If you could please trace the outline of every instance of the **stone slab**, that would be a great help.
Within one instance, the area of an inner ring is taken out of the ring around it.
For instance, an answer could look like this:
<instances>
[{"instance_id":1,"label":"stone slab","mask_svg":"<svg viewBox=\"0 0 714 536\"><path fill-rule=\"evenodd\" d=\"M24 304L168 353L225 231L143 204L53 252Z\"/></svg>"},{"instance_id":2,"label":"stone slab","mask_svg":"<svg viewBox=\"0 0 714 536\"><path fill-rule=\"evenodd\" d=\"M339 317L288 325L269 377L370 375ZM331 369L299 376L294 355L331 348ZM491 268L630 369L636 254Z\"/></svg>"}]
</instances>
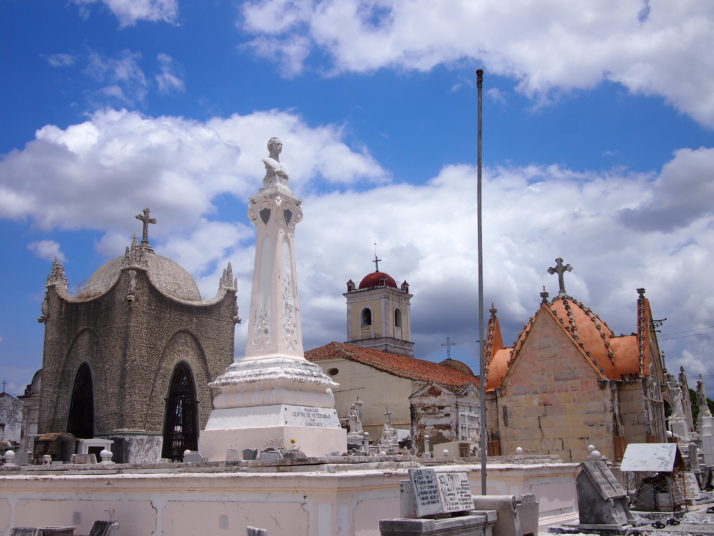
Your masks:
<instances>
[{"instance_id":1,"label":"stone slab","mask_svg":"<svg viewBox=\"0 0 714 536\"><path fill-rule=\"evenodd\" d=\"M468 511L473 509L473 500L471 496L470 484L466 473L460 472L449 472L438 473L432 468L408 469L413 491L417 518L438 514Z\"/></svg>"},{"instance_id":2,"label":"stone slab","mask_svg":"<svg viewBox=\"0 0 714 536\"><path fill-rule=\"evenodd\" d=\"M479 513L444 519L408 519L400 518L389 520L380 520L379 527L381 536L415 536L419 535L440 536L483 536L488 534L495 521L490 519L486 515Z\"/></svg>"},{"instance_id":3,"label":"stone slab","mask_svg":"<svg viewBox=\"0 0 714 536\"><path fill-rule=\"evenodd\" d=\"M285 426L315 428L330 428L335 429L340 428L339 418L335 409L331 408L325 408L278 404L274 405L228 408L217 408L212 411L205 430L237 430L241 429Z\"/></svg>"}]
</instances>

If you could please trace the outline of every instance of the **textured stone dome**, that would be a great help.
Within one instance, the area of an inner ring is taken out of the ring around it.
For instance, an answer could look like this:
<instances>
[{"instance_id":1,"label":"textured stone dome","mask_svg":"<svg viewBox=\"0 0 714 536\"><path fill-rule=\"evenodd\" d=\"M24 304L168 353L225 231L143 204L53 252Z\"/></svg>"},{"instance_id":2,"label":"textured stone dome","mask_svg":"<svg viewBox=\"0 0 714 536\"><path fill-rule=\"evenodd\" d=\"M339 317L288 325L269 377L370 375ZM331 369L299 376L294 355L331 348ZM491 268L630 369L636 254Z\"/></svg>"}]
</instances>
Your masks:
<instances>
[{"instance_id":1,"label":"textured stone dome","mask_svg":"<svg viewBox=\"0 0 714 536\"><path fill-rule=\"evenodd\" d=\"M200 301L201 297L198 287L190 274L178 264L170 259L156 254L147 250L145 257L149 279L160 292L171 297L191 301ZM106 263L95 272L80 293L80 297L90 297L103 294L113 286L118 278L122 268L124 256L120 256Z\"/></svg>"},{"instance_id":2,"label":"textured stone dome","mask_svg":"<svg viewBox=\"0 0 714 536\"><path fill-rule=\"evenodd\" d=\"M359 285L359 289L367 289L377 287L383 287L387 286L397 288L395 280L388 274L376 271L369 274L363 278Z\"/></svg>"}]
</instances>

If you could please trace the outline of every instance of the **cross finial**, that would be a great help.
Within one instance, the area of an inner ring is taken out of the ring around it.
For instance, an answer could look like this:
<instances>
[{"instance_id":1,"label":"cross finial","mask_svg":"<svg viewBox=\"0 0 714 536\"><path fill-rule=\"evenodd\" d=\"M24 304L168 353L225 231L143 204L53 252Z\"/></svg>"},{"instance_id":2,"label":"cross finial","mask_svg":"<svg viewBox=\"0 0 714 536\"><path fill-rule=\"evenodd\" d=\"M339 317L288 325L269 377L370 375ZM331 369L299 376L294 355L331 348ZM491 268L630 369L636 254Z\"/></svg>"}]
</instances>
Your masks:
<instances>
[{"instance_id":1,"label":"cross finial","mask_svg":"<svg viewBox=\"0 0 714 536\"><path fill-rule=\"evenodd\" d=\"M495 318L496 316L497 310L495 307L494 303L492 301L491 307L489 310L491 317Z\"/></svg>"},{"instance_id":2,"label":"cross finial","mask_svg":"<svg viewBox=\"0 0 714 536\"><path fill-rule=\"evenodd\" d=\"M375 264L375 272L379 272L379 270L378 263L383 259L379 259L377 255L376 246L376 241L374 244L375 252L375 256L373 261Z\"/></svg>"},{"instance_id":3,"label":"cross finial","mask_svg":"<svg viewBox=\"0 0 714 536\"><path fill-rule=\"evenodd\" d=\"M451 341L450 342L450 337L446 336L446 342L440 345L443 347L446 347L447 351L447 359L451 359L450 349L451 347L456 345L456 343Z\"/></svg>"},{"instance_id":4,"label":"cross finial","mask_svg":"<svg viewBox=\"0 0 714 536\"><path fill-rule=\"evenodd\" d=\"M563 274L567 271L570 272L574 268L569 264L563 265L563 259L559 257L555 259L556 265L555 267L548 267L548 273L552 274L557 273L559 281L559 290L558 297L564 297L568 295L565 289L564 280Z\"/></svg>"},{"instance_id":5,"label":"cross finial","mask_svg":"<svg viewBox=\"0 0 714 536\"><path fill-rule=\"evenodd\" d=\"M5 393L6 389L7 382L4 379L2 382L2 392Z\"/></svg>"},{"instance_id":6,"label":"cross finial","mask_svg":"<svg viewBox=\"0 0 714 536\"><path fill-rule=\"evenodd\" d=\"M141 245L149 245L148 234L148 228L149 224L156 224L158 220L150 217L150 208L144 208L141 214L135 216L136 219L140 220L143 224Z\"/></svg>"},{"instance_id":7,"label":"cross finial","mask_svg":"<svg viewBox=\"0 0 714 536\"><path fill-rule=\"evenodd\" d=\"M388 407L387 407L384 416L385 414L385 421L390 427L391 425L391 417L392 413Z\"/></svg>"}]
</instances>

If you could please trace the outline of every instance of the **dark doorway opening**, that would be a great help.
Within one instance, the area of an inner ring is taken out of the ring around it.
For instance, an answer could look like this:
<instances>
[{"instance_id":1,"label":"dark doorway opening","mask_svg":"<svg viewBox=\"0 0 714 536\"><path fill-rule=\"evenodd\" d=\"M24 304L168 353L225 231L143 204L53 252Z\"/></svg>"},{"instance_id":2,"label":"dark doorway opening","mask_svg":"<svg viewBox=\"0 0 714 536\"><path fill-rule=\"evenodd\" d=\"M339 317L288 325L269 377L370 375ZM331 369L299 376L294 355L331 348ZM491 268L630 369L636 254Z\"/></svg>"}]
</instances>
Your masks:
<instances>
[{"instance_id":1,"label":"dark doorway opening","mask_svg":"<svg viewBox=\"0 0 714 536\"><path fill-rule=\"evenodd\" d=\"M182 362L175 367L171 377L168 397L166 401L166 408L163 435L162 458L178 461L183 461L183 452L188 449L192 451L198 451L198 421L195 385L189 364Z\"/></svg>"},{"instance_id":2,"label":"dark doorway opening","mask_svg":"<svg viewBox=\"0 0 714 536\"><path fill-rule=\"evenodd\" d=\"M94 437L94 418L93 395L93 384L89 365L85 362L79 368L76 375L73 388L67 427L67 431L78 438L90 438Z\"/></svg>"}]
</instances>

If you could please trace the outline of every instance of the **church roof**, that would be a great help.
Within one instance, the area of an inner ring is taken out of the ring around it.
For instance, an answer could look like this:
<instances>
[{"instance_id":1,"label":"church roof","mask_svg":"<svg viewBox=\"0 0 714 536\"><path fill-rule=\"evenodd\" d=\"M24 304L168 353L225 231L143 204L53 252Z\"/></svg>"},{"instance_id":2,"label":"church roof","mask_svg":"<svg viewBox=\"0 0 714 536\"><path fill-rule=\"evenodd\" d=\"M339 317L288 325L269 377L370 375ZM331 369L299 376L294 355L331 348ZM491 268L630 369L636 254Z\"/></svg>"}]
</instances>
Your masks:
<instances>
[{"instance_id":1,"label":"church roof","mask_svg":"<svg viewBox=\"0 0 714 536\"><path fill-rule=\"evenodd\" d=\"M417 381L434 382L453 388L459 388L468 383L478 384L478 377L449 366L411 357L353 345L345 343L333 342L306 352L305 356L309 361L316 362L334 359L345 359L358 362L393 375Z\"/></svg>"},{"instance_id":2,"label":"church roof","mask_svg":"<svg viewBox=\"0 0 714 536\"><path fill-rule=\"evenodd\" d=\"M485 355L487 366L487 391L500 387L531 333L532 328L539 315L549 315L567 335L573 344L603 379L621 380L647 376L649 372L649 366L638 341L641 337L635 334L617 336L597 314L580 302L567 295L562 295L549 302L542 302L539 310L524 326L513 347L505 347L502 341L498 320L495 314L489 319ZM638 307L638 331L646 331L648 323L640 321L642 307ZM649 305L647 301L646 309L649 313Z\"/></svg>"},{"instance_id":3,"label":"church roof","mask_svg":"<svg viewBox=\"0 0 714 536\"><path fill-rule=\"evenodd\" d=\"M389 274L379 271L375 271L365 276L359 284L359 289L368 289L372 288L389 286L390 287L397 288L396 282Z\"/></svg>"},{"instance_id":4,"label":"church roof","mask_svg":"<svg viewBox=\"0 0 714 536\"><path fill-rule=\"evenodd\" d=\"M146 249L144 257L146 263L147 273L150 280L159 291L168 296L189 301L201 301L200 292L192 276L178 264L170 259L156 254L151 249ZM102 265L91 277L80 293L80 297L87 298L106 293L116 282L124 265L124 256L120 256Z\"/></svg>"}]
</instances>

